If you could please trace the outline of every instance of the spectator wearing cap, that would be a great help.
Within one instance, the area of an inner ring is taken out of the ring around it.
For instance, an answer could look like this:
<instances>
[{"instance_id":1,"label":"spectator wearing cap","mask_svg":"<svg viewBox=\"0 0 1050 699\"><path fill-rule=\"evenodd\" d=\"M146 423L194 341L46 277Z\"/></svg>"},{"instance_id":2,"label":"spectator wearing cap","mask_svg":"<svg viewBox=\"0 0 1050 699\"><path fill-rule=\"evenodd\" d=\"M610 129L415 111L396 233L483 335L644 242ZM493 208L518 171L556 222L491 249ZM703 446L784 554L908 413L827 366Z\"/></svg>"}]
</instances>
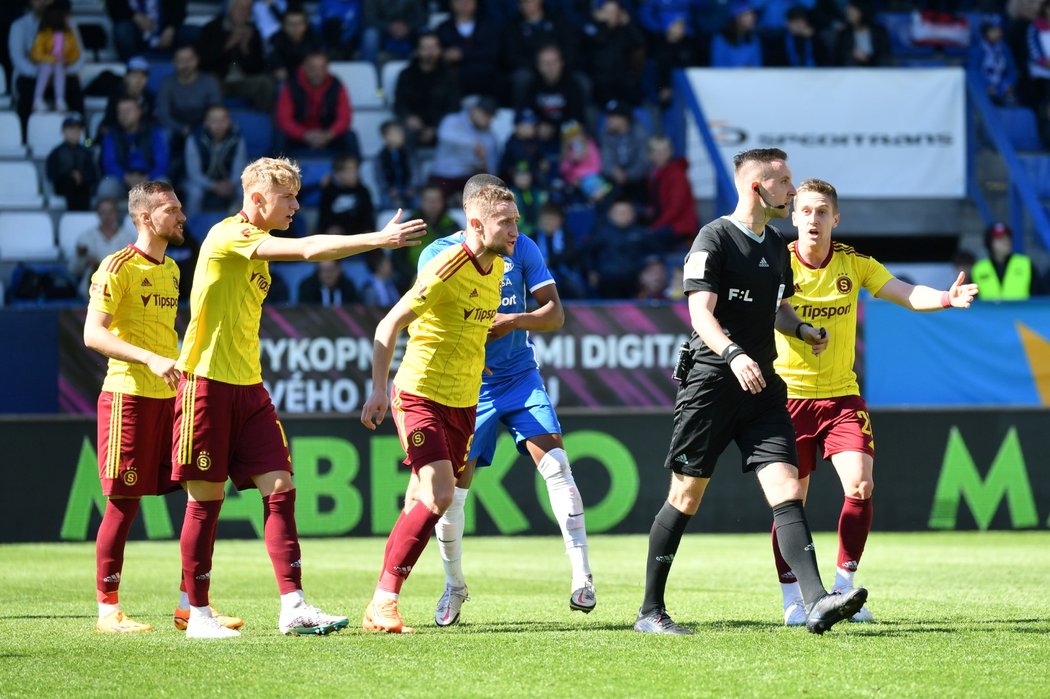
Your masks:
<instances>
[{"instance_id":1,"label":"spectator wearing cap","mask_svg":"<svg viewBox=\"0 0 1050 699\"><path fill-rule=\"evenodd\" d=\"M113 25L114 42L118 55L122 61L127 61L133 56L148 51L168 51L175 45L177 29L183 25L187 12L187 3L183 0L106 0L106 9Z\"/></svg>"},{"instance_id":2,"label":"spectator wearing cap","mask_svg":"<svg viewBox=\"0 0 1050 699\"><path fill-rule=\"evenodd\" d=\"M314 52L306 57L294 77L287 81L282 88L278 100L276 112L276 124L285 141L285 147L292 151L303 151L311 155L323 155L338 152L359 156L360 150L356 134L351 130L352 108L347 90L340 80L330 73L328 57L324 52Z\"/></svg>"},{"instance_id":3,"label":"spectator wearing cap","mask_svg":"<svg viewBox=\"0 0 1050 699\"><path fill-rule=\"evenodd\" d=\"M539 121L539 137L545 144L556 144L559 140L562 123L572 120L582 123L586 122L587 93L579 76L566 69L560 49L555 45L547 45L538 52L536 59L536 71L517 103L517 109L531 109L537 114Z\"/></svg>"},{"instance_id":4,"label":"spectator wearing cap","mask_svg":"<svg viewBox=\"0 0 1050 699\"><path fill-rule=\"evenodd\" d=\"M119 102L124 99L132 99L139 105L142 122L153 124L156 107L156 97L148 85L150 64L144 57L138 56L130 59L127 64L125 73L120 83L117 84L109 96L96 139L99 142L107 131L116 127L118 122L117 109Z\"/></svg>"},{"instance_id":5,"label":"spectator wearing cap","mask_svg":"<svg viewBox=\"0 0 1050 699\"><path fill-rule=\"evenodd\" d=\"M460 102L459 86L455 75L443 62L443 51L440 38L435 32L419 34L414 55L409 64L399 73L394 96L394 112L406 129L409 142L416 148L435 146L437 129L443 117L458 110Z\"/></svg>"},{"instance_id":6,"label":"spectator wearing cap","mask_svg":"<svg viewBox=\"0 0 1050 699\"><path fill-rule=\"evenodd\" d=\"M538 138L538 118L531 109L523 109L515 113L514 130L503 147L499 168L499 176L509 182L524 162L532 173L534 181L537 185L546 186L552 161L557 164L558 154L549 150Z\"/></svg>"},{"instance_id":7,"label":"spectator wearing cap","mask_svg":"<svg viewBox=\"0 0 1050 699\"><path fill-rule=\"evenodd\" d=\"M146 180L167 180L169 175L169 154L167 140L162 130L143 120L141 108L137 100L129 96L120 99L117 104L117 125L107 131L103 138L101 154L102 176L98 192L100 197L124 198L131 187Z\"/></svg>"},{"instance_id":8,"label":"spectator wearing cap","mask_svg":"<svg viewBox=\"0 0 1050 699\"><path fill-rule=\"evenodd\" d=\"M243 100L257 111L270 112L273 108L276 85L267 68L262 37L252 21L252 0L229 0L225 14L220 14L202 27L197 45L201 70L213 74L222 86L225 97Z\"/></svg>"},{"instance_id":9,"label":"spectator wearing cap","mask_svg":"<svg viewBox=\"0 0 1050 699\"><path fill-rule=\"evenodd\" d=\"M55 192L66 198L66 208L71 211L90 211L90 203L99 179L93 151L83 144L84 130L84 120L77 114L70 114L63 121L61 127L63 141L49 153L46 163L46 174Z\"/></svg>"},{"instance_id":10,"label":"spectator wearing cap","mask_svg":"<svg viewBox=\"0 0 1050 699\"><path fill-rule=\"evenodd\" d=\"M985 246L989 256L973 264L972 273L973 282L978 285L981 299L1007 301L1025 300L1033 296L1045 294L1043 281L1028 256L1013 251L1013 233L1005 223L995 223L985 230Z\"/></svg>"},{"instance_id":11,"label":"spectator wearing cap","mask_svg":"<svg viewBox=\"0 0 1050 699\"><path fill-rule=\"evenodd\" d=\"M603 177L614 186L613 195L618 198L626 198L639 205L645 203L648 174L647 151L647 136L643 128L635 122L632 109L624 102L613 100L606 104L604 121L599 137Z\"/></svg>"},{"instance_id":12,"label":"spectator wearing cap","mask_svg":"<svg viewBox=\"0 0 1050 699\"><path fill-rule=\"evenodd\" d=\"M642 71L646 56L646 44L644 35L638 26L632 21L630 13L623 7L620 0L600 0L596 3L592 16L583 26L582 39L582 67L591 84L591 102L602 105L611 100L625 101L633 104L641 104Z\"/></svg>"},{"instance_id":13,"label":"spectator wearing cap","mask_svg":"<svg viewBox=\"0 0 1050 699\"><path fill-rule=\"evenodd\" d=\"M1015 103L1018 75L1017 66L1012 52L1003 39L1004 35L1001 20L998 15L990 15L982 19L980 27L980 38L971 46L968 65L971 73L984 85L989 98L997 105L1006 105Z\"/></svg>"},{"instance_id":14,"label":"spectator wearing cap","mask_svg":"<svg viewBox=\"0 0 1050 699\"><path fill-rule=\"evenodd\" d=\"M467 179L476 174L495 172L499 161L499 143L490 125L497 108L496 102L490 97L470 96L464 100L463 110L444 116L438 129L435 153L431 169L429 181L441 187L447 197L460 194Z\"/></svg>"},{"instance_id":15,"label":"spectator wearing cap","mask_svg":"<svg viewBox=\"0 0 1050 699\"><path fill-rule=\"evenodd\" d=\"M793 67L817 67L829 65L829 59L824 42L820 40L810 18L810 12L803 7L793 7L786 11L786 31L769 31L763 50L766 66Z\"/></svg>"},{"instance_id":16,"label":"spectator wearing cap","mask_svg":"<svg viewBox=\"0 0 1050 699\"><path fill-rule=\"evenodd\" d=\"M248 161L245 141L230 117L229 111L222 103L209 106L202 125L194 129L184 143L185 179L183 183L185 194L185 211L188 216L204 210L211 210L227 212L240 204L242 195L240 176Z\"/></svg>"},{"instance_id":17,"label":"spectator wearing cap","mask_svg":"<svg viewBox=\"0 0 1050 699\"><path fill-rule=\"evenodd\" d=\"M729 18L722 30L712 39L710 63L712 67L726 68L763 67L763 57L761 43L755 31L756 13L747 0L734 0L729 7Z\"/></svg>"}]
</instances>

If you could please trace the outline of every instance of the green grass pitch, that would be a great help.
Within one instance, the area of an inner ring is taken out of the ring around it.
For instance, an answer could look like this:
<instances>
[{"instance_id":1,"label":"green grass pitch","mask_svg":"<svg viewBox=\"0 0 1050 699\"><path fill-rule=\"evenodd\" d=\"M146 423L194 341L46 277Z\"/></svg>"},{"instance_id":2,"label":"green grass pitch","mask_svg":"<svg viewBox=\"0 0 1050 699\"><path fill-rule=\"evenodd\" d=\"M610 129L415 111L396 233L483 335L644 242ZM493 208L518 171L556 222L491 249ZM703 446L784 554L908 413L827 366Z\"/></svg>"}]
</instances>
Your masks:
<instances>
[{"instance_id":1,"label":"green grass pitch","mask_svg":"<svg viewBox=\"0 0 1050 699\"><path fill-rule=\"evenodd\" d=\"M178 582L178 542L129 543L121 593L126 612L157 627L152 633L117 637L96 634L92 544L0 545L0 697L148 697L153 696L222 697L676 697L680 696L933 697L1050 697L1050 532L874 534L870 541L858 581L871 589L870 605L878 624L840 624L822 637L781 625L780 594L770 558L768 535L686 535L670 577L668 604L674 619L697 630L692 637L655 637L630 631L642 592L646 539L642 536L591 536L591 553L599 604L590 616L568 611L569 569L559 538L468 538L465 563L471 595L459 626L438 630L431 617L444 582L435 546L429 545L402 594L402 613L420 631L414 636L370 635L356 629L376 579L383 539L306 540L302 543L307 599L329 612L349 615L351 629L328 637L285 638L275 631L279 601L262 541L218 541L212 584L213 603L246 619L243 637L226 641L187 641L170 623ZM834 570L834 535L819 534L816 542L826 583Z\"/></svg>"}]
</instances>

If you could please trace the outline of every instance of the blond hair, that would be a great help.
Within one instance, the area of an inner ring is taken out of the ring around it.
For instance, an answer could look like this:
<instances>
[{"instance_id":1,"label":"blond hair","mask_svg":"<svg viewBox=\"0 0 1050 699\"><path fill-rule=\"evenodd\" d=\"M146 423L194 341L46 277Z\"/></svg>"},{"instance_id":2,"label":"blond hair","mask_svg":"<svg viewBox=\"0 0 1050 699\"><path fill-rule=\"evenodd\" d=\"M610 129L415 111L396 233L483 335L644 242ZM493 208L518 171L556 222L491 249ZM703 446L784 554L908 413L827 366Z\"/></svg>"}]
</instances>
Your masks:
<instances>
[{"instance_id":1,"label":"blond hair","mask_svg":"<svg viewBox=\"0 0 1050 699\"><path fill-rule=\"evenodd\" d=\"M812 192L826 196L831 202L833 211L838 213L838 198L837 191L833 185L823 180L815 178L805 179L797 188L795 193L799 194L806 192Z\"/></svg>"},{"instance_id":2,"label":"blond hair","mask_svg":"<svg viewBox=\"0 0 1050 699\"><path fill-rule=\"evenodd\" d=\"M133 216L138 213L148 211L153 205L153 199L156 195L175 191L169 182L151 180L142 182L135 185L130 189L128 197L128 207L129 213Z\"/></svg>"},{"instance_id":3,"label":"blond hair","mask_svg":"<svg viewBox=\"0 0 1050 699\"><path fill-rule=\"evenodd\" d=\"M467 193L463 203L464 209L469 217L479 217L490 214L494 211L501 202L515 203L515 196L510 190L503 186L488 184Z\"/></svg>"},{"instance_id":4,"label":"blond hair","mask_svg":"<svg viewBox=\"0 0 1050 699\"><path fill-rule=\"evenodd\" d=\"M274 158L262 157L253 161L246 166L241 176L242 186L246 194L256 191L271 189L277 187L289 187L297 191L301 188L301 180L300 169L297 163L285 157Z\"/></svg>"}]
</instances>

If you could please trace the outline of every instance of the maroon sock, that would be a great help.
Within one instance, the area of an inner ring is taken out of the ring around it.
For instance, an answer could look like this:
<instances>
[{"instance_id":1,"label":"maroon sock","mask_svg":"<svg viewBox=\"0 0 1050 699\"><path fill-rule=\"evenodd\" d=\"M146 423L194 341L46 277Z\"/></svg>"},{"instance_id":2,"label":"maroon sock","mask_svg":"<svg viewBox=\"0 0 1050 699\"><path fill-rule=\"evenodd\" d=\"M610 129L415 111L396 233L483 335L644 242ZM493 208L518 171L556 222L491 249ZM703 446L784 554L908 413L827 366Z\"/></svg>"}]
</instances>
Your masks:
<instances>
[{"instance_id":1,"label":"maroon sock","mask_svg":"<svg viewBox=\"0 0 1050 699\"><path fill-rule=\"evenodd\" d=\"M379 589L399 594L401 588L428 542L440 517L424 506L422 502L417 502L409 512L405 514L388 541L389 548L378 585Z\"/></svg>"},{"instance_id":2,"label":"maroon sock","mask_svg":"<svg viewBox=\"0 0 1050 699\"><path fill-rule=\"evenodd\" d=\"M184 584L191 605L199 607L209 606L210 575L212 564L212 554L222 500L202 501L188 500L180 540Z\"/></svg>"},{"instance_id":3,"label":"maroon sock","mask_svg":"<svg viewBox=\"0 0 1050 699\"><path fill-rule=\"evenodd\" d=\"M785 584L796 583L797 579L788 563L784 560L776 534L776 527L774 523L772 530L772 546L775 564L777 571L779 583Z\"/></svg>"},{"instance_id":4,"label":"maroon sock","mask_svg":"<svg viewBox=\"0 0 1050 699\"><path fill-rule=\"evenodd\" d=\"M117 604L119 587L124 556L124 552L129 530L139 510L140 500L136 499L109 499L96 537L96 582L98 603Z\"/></svg>"},{"instance_id":5,"label":"maroon sock","mask_svg":"<svg viewBox=\"0 0 1050 699\"><path fill-rule=\"evenodd\" d=\"M284 492L276 492L263 498L264 510L264 535L266 547L272 563L281 595L302 589L301 553L295 519L295 489Z\"/></svg>"},{"instance_id":6,"label":"maroon sock","mask_svg":"<svg viewBox=\"0 0 1050 699\"><path fill-rule=\"evenodd\" d=\"M397 519L390 532L385 548L381 571L386 570L391 551L393 547L393 543L397 537L397 533L401 525L404 521L406 517L404 510L401 510Z\"/></svg>"},{"instance_id":7,"label":"maroon sock","mask_svg":"<svg viewBox=\"0 0 1050 699\"><path fill-rule=\"evenodd\" d=\"M873 512L872 500L848 497L844 501L838 525L839 539L840 544L837 567L854 572L859 564L871 527Z\"/></svg>"}]
</instances>

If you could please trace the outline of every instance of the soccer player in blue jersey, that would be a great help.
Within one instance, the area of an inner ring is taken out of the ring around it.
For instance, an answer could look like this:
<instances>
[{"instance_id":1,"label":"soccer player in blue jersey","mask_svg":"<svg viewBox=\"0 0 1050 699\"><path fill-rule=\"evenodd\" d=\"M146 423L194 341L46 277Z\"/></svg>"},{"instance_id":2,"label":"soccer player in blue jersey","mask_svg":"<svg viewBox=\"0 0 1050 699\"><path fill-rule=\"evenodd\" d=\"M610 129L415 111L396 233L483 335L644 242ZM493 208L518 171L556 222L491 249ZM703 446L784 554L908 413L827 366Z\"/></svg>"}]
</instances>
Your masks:
<instances>
[{"instance_id":1,"label":"soccer player in blue jersey","mask_svg":"<svg viewBox=\"0 0 1050 699\"><path fill-rule=\"evenodd\" d=\"M572 569L572 590L569 607L588 614L597 605L589 561L583 506L563 444L561 427L540 375L529 333L555 331L564 324L564 311L553 279L535 242L520 235L512 255L504 257L505 263L500 313L495 317L486 349L486 367L477 408L475 433L464 475L460 477L453 502L437 524L436 533L446 576L446 588L434 612L437 626L448 626L458 622L462 605L468 598L461 562L461 545L464 529L464 504L475 467L491 465L501 422L511 432L520 453L529 453L546 483L552 511L561 530ZM447 247L463 242L463 232L436 240L423 251L418 262L419 268ZM467 187L493 185L506 186L498 177L478 175L469 180ZM531 294L539 306L534 311L526 312L526 292Z\"/></svg>"}]
</instances>

